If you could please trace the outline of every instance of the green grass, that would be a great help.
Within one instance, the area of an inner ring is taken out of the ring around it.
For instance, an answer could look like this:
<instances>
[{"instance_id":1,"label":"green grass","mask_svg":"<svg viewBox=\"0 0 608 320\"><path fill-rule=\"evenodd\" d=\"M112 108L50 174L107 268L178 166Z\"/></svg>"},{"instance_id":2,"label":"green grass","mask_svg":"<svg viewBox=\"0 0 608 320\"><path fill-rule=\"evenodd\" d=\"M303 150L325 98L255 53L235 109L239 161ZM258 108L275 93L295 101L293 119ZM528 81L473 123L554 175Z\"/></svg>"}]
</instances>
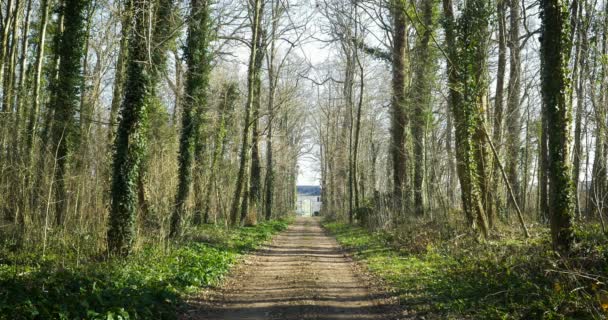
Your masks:
<instances>
[{"instance_id":1,"label":"green grass","mask_svg":"<svg viewBox=\"0 0 608 320\"><path fill-rule=\"evenodd\" d=\"M31 253L0 251L0 319L173 319L184 295L203 287L212 285L222 278L240 255L256 248L276 233L285 229L289 222L281 220L262 223L256 226L231 229L208 225L190 231L184 240L164 248L157 245L146 245L128 258L100 259L96 262L93 256L87 263L66 263L66 258L52 253L42 257L37 249Z\"/></svg>"},{"instance_id":2,"label":"green grass","mask_svg":"<svg viewBox=\"0 0 608 320\"><path fill-rule=\"evenodd\" d=\"M510 238L479 243L471 239L461 239L427 241L425 250L419 250L416 237L413 233L408 241L386 232L371 233L364 229L335 222L323 224L338 240L369 268L371 272L386 281L406 308L420 314L435 315L442 319L605 319L607 312L602 307L602 297L605 293L608 270L608 242L597 227L578 231L579 244L572 256L567 259L556 256L550 249L548 237L539 237L526 241Z\"/></svg>"}]
</instances>

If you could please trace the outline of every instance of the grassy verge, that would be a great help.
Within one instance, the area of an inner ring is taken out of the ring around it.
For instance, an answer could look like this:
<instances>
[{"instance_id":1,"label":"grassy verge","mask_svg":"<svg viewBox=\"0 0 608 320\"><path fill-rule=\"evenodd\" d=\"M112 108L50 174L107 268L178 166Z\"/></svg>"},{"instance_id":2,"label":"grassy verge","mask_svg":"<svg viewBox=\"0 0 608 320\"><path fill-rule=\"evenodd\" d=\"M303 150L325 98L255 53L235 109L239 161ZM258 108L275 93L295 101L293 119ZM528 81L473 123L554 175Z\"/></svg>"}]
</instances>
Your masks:
<instances>
[{"instance_id":1,"label":"grassy verge","mask_svg":"<svg viewBox=\"0 0 608 320\"><path fill-rule=\"evenodd\" d=\"M175 312L185 294L203 286L213 285L227 272L238 256L259 246L274 234L286 228L289 221L278 220L262 223L256 226L231 229L208 225L192 230L184 240L164 248L157 245L147 245L127 259L92 259L85 263L66 263L65 258L51 253L42 258L38 251L31 253L0 252L0 319L175 319Z\"/></svg>"},{"instance_id":2,"label":"grassy verge","mask_svg":"<svg viewBox=\"0 0 608 320\"><path fill-rule=\"evenodd\" d=\"M606 284L608 272L608 241L598 228L588 228L577 232L579 244L572 255L566 259L557 256L550 250L549 239L539 236L527 241L519 240L514 237L482 243L463 237L433 241L425 240L425 247L420 249L420 241L415 234L424 233L424 229L412 233L408 239L386 232L371 233L364 229L336 222L328 222L323 225L373 273L386 281L395 291L403 305L416 313L434 315L442 319L605 319L608 314L608 293ZM537 230L539 234L547 234L546 230Z\"/></svg>"}]
</instances>

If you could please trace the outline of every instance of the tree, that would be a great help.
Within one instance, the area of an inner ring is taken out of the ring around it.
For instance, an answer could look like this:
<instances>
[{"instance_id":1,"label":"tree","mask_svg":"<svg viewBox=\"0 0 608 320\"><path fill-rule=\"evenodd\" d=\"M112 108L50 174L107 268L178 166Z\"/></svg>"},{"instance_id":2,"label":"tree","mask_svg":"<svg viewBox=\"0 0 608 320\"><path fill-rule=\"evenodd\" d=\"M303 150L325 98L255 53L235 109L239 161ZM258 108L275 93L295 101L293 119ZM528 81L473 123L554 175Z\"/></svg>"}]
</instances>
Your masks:
<instances>
[{"instance_id":1,"label":"tree","mask_svg":"<svg viewBox=\"0 0 608 320\"><path fill-rule=\"evenodd\" d=\"M408 117L406 109L406 84L408 81L407 76L410 72L407 68L408 64L407 39L406 28L407 23L405 9L404 0L393 0L391 3L391 12L393 20L392 74L391 124L391 150L393 173L393 195L396 209L403 210L403 198L407 192L407 169L409 161L406 146L406 126L408 122Z\"/></svg>"},{"instance_id":2,"label":"tree","mask_svg":"<svg viewBox=\"0 0 608 320\"><path fill-rule=\"evenodd\" d=\"M250 51L247 84L248 90L245 108L245 122L243 130L239 169L236 182L235 191L231 208L230 219L231 225L235 225L238 219L239 205L242 199L243 190L247 190L246 195L250 191L247 189L249 179L249 175L246 174L249 155L249 134L251 121L257 121L257 119L252 119L252 111L256 102L256 93L260 94L256 87L260 77L261 64L259 62L259 55L263 54L261 49L261 32L263 8L263 0L254 0L252 4L252 37L250 43ZM248 196L244 196L243 205L241 208L241 217L244 218L243 213L247 213Z\"/></svg>"},{"instance_id":3,"label":"tree","mask_svg":"<svg viewBox=\"0 0 608 320\"><path fill-rule=\"evenodd\" d=\"M148 112L159 77L158 69L164 62L163 46L158 47L150 55L147 35L152 34L156 43L166 44L166 36L171 27L167 20L170 18L172 4L171 0L161 0L156 12L155 19L158 25L150 31L148 14L151 3L146 0L134 0L131 15L132 19L130 28L127 73L125 81L124 96L121 108L121 116L114 144L113 171L111 186L111 200L108 235L108 248L111 253L123 255L128 255L131 251L135 235L135 228L136 212L138 205L138 190L141 190L141 173L143 169L142 163L145 156L147 140L146 132Z\"/></svg>"},{"instance_id":4,"label":"tree","mask_svg":"<svg viewBox=\"0 0 608 320\"><path fill-rule=\"evenodd\" d=\"M209 215L212 193L216 188L216 180L219 172L226 169L222 164L226 149L228 129L232 119L231 119L238 96L238 86L234 83L229 83L223 86L221 94L221 100L219 108L219 118L215 131L216 133L214 138L213 149L208 181L205 188L203 190L202 182L197 180L201 180L202 172L202 164L198 163L199 170L196 171L196 180L197 189L193 222L198 225L202 222L209 223L210 219Z\"/></svg>"},{"instance_id":5,"label":"tree","mask_svg":"<svg viewBox=\"0 0 608 320\"><path fill-rule=\"evenodd\" d=\"M571 247L574 240L572 222L574 214L574 197L569 145L571 139L569 132L572 119L571 109L566 95L570 88L570 79L568 73L568 64L570 56L571 42L569 14L567 3L559 0L542 0L541 5L542 28L541 49L541 75L543 106L543 111L547 124L548 150L549 212L552 240L554 248L559 251L568 251Z\"/></svg>"},{"instance_id":6,"label":"tree","mask_svg":"<svg viewBox=\"0 0 608 320\"><path fill-rule=\"evenodd\" d=\"M261 71L264 58L265 36L262 27L262 19L264 12L265 0L258 0L260 3L257 14L261 16L256 20L258 25L253 27L258 29L257 32L260 33L257 37L255 47L258 52L255 57L254 65L253 86L252 117L251 132L252 130L250 175L249 182L249 190L248 194L249 198L249 210L244 210L243 213L250 214L255 222L261 204L262 194L261 169L261 163L259 147L259 123L261 103ZM241 215L241 220L245 219L245 215Z\"/></svg>"},{"instance_id":7,"label":"tree","mask_svg":"<svg viewBox=\"0 0 608 320\"><path fill-rule=\"evenodd\" d=\"M418 15L422 17L420 24L417 29L419 34L415 51L415 56L414 75L412 93L413 98L411 124L411 129L414 146L414 179L413 183L414 203L414 213L418 216L424 216L423 188L425 165L424 159L425 145L424 139L428 114L431 107L432 99L431 91L433 83L433 78L434 60L432 51L429 45L434 29L433 15L434 7L434 2L430 0L421 1Z\"/></svg>"},{"instance_id":8,"label":"tree","mask_svg":"<svg viewBox=\"0 0 608 320\"><path fill-rule=\"evenodd\" d=\"M596 136L594 158L592 170L592 179L588 199L589 205L588 215L595 213L600 217L601 221L603 221L602 217L606 210L606 200L605 198L608 187L606 161L608 157L607 134L605 125L607 120L606 107L606 101L607 97L606 90L607 79L608 73L606 69L606 64L602 62L596 82L599 82L599 93L596 92L594 86L590 86L592 95L591 101L593 106L596 128ZM606 56L608 53L608 15L604 14L603 34L600 41L596 39L601 45L594 45L597 49L596 56ZM586 69L590 68L588 64ZM608 10L607 6L604 10Z\"/></svg>"},{"instance_id":9,"label":"tree","mask_svg":"<svg viewBox=\"0 0 608 320\"><path fill-rule=\"evenodd\" d=\"M80 85L82 81L81 60L84 52L85 34L85 11L88 5L88 0L64 0L62 7L64 22L64 30L56 35L59 39L58 55L60 60L57 80L52 88L51 103L54 109L53 115L53 123L51 136L52 142L52 149L56 156L56 164L54 172L56 211L56 224L62 224L66 211L67 194L65 184L70 159L75 148L78 131L74 117L79 104Z\"/></svg>"},{"instance_id":10,"label":"tree","mask_svg":"<svg viewBox=\"0 0 608 320\"><path fill-rule=\"evenodd\" d=\"M186 202L189 196L192 177L193 153L193 139L198 136L196 133L201 131L204 124L207 101L207 94L209 83L209 74L211 67L211 59L209 47L210 37L210 27L209 0L192 0L191 5L191 13L186 50L186 59L188 67L186 74L186 83L183 107L182 124L179 152L179 181L175 203L175 207L171 219L170 236L174 237L180 234L186 209Z\"/></svg>"},{"instance_id":11,"label":"tree","mask_svg":"<svg viewBox=\"0 0 608 320\"><path fill-rule=\"evenodd\" d=\"M519 175L520 150L521 146L520 136L521 130L520 100L521 92L521 69L520 30L519 26L520 22L520 14L519 1L515 0L511 0L510 7L510 18L509 49L510 53L509 66L510 71L508 84L507 119L507 167L509 182L519 202L521 202L521 191Z\"/></svg>"},{"instance_id":12,"label":"tree","mask_svg":"<svg viewBox=\"0 0 608 320\"><path fill-rule=\"evenodd\" d=\"M49 13L49 0L43 0L41 3L41 15L38 32L39 41L36 50L36 55L34 71L32 106L29 112L26 134L26 147L25 156L28 165L33 163L33 155L32 153L34 149L33 144L34 144L36 132L38 124L38 117L40 106L40 94L42 71L46 40L47 24Z\"/></svg>"},{"instance_id":13,"label":"tree","mask_svg":"<svg viewBox=\"0 0 608 320\"><path fill-rule=\"evenodd\" d=\"M113 85L112 98L109 119L108 141L111 145L114 139L115 127L117 120L117 115L124 96L124 89L125 75L127 64L127 58L129 41L128 40L130 33L131 23L131 16L133 1L131 0L124 0L124 3L121 7L121 38L119 44L119 50L116 62L115 75L115 79Z\"/></svg>"},{"instance_id":14,"label":"tree","mask_svg":"<svg viewBox=\"0 0 608 320\"><path fill-rule=\"evenodd\" d=\"M506 15L507 1L501 0L497 2L498 38L498 51L497 74L495 95L494 112L493 142L496 147L496 151L500 156L502 141L504 102L504 86L506 63L506 50L507 45L506 34ZM498 165L494 161L492 176L492 187L494 190L493 204L496 210L500 210L502 203L499 190L500 172ZM494 215L488 215L488 224L491 229L494 225Z\"/></svg>"},{"instance_id":15,"label":"tree","mask_svg":"<svg viewBox=\"0 0 608 320\"><path fill-rule=\"evenodd\" d=\"M459 92L452 94L460 96L457 100L452 100L452 109L455 123L458 170L462 195L462 205L466 216L469 222L474 228L479 227L483 235L487 237L488 229L486 211L489 201L489 190L487 182L487 168L488 158L485 143L485 121L484 117L487 106L487 92L488 88L487 73L487 48L489 40L488 19L490 12L489 2L483 0L475 0L467 2L458 21L457 52L451 53L454 57L449 68L456 68L450 72L456 72L455 87L450 89Z\"/></svg>"},{"instance_id":16,"label":"tree","mask_svg":"<svg viewBox=\"0 0 608 320\"><path fill-rule=\"evenodd\" d=\"M280 0L275 0L271 5L271 15L272 19L269 52L266 54L268 67L268 80L269 84L268 101L268 125L266 143L266 174L264 182L265 203L264 204L264 213L266 220L270 219L272 215L274 179L273 156L273 127L274 107L278 77L275 73L276 41L279 18L281 13Z\"/></svg>"}]
</instances>

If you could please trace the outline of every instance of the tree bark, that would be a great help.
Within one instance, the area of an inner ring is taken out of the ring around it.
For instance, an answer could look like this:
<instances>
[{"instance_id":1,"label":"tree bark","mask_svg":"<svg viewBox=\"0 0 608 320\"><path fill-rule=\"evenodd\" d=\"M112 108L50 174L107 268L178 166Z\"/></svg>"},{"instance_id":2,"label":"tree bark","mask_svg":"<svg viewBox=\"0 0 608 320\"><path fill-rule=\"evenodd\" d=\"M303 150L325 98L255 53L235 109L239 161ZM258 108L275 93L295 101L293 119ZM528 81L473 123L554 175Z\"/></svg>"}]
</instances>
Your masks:
<instances>
[{"instance_id":1,"label":"tree bark","mask_svg":"<svg viewBox=\"0 0 608 320\"><path fill-rule=\"evenodd\" d=\"M84 46L86 38L84 14L88 6L88 0L65 0L62 7L64 19L64 29L62 33L57 35L59 39L59 55L60 59L57 79L51 93L51 104L54 109L51 136L53 150L56 150L57 160L57 165L54 173L56 221L57 225L62 225L67 209L67 196L65 184L68 168L75 145L78 132L74 117L79 104L80 85L82 81L82 66L81 62L84 52Z\"/></svg>"},{"instance_id":2,"label":"tree bark","mask_svg":"<svg viewBox=\"0 0 608 320\"><path fill-rule=\"evenodd\" d=\"M248 71L248 90L247 99L245 107L245 115L242 138L242 142L239 167L231 209L230 218L230 224L235 226L238 221L239 207L245 182L249 180L246 176L247 166L249 151L249 134L251 118L251 114L256 98L256 79L259 79L259 71L256 67L257 57L261 53L258 45L260 42L261 32L262 4L263 0L254 0L253 4L252 29L252 38L250 43L251 47ZM245 189L247 194L250 191Z\"/></svg>"},{"instance_id":3,"label":"tree bark","mask_svg":"<svg viewBox=\"0 0 608 320\"><path fill-rule=\"evenodd\" d=\"M413 68L414 74L412 95L414 96L413 106L411 121L411 132L413 140L414 160L414 178L413 182L414 206L414 214L418 216L424 216L423 186L425 169L424 144L426 123L431 104L432 73L434 62L431 55L429 43L434 29L433 22L433 1L422 1L419 16L423 17L419 30L418 41L415 53L416 55L416 64Z\"/></svg>"},{"instance_id":4,"label":"tree bark","mask_svg":"<svg viewBox=\"0 0 608 320\"><path fill-rule=\"evenodd\" d=\"M193 156L192 151L194 140L197 136L201 140L201 134L196 134L203 129L207 107L209 76L211 68L211 57L209 53L210 34L210 12L208 0L191 0L191 13L189 21L187 45L185 49L186 61L188 66L186 78L182 120L182 129L180 139L178 162L179 163L178 184L174 210L171 218L170 237L176 237L182 234L183 222L186 212L186 202L189 196L192 179ZM200 162L194 165L202 165Z\"/></svg>"},{"instance_id":5,"label":"tree bark","mask_svg":"<svg viewBox=\"0 0 608 320\"><path fill-rule=\"evenodd\" d=\"M569 90L570 82L566 72L570 55L571 44L569 14L567 6L559 0L541 0L542 29L541 54L541 68L543 108L547 118L549 174L549 214L551 221L551 233L554 248L559 251L567 251L571 248L574 238L572 224L574 212L574 202L573 183L571 175L571 165L569 157L570 127L572 119L571 110L566 95Z\"/></svg>"},{"instance_id":6,"label":"tree bark","mask_svg":"<svg viewBox=\"0 0 608 320\"><path fill-rule=\"evenodd\" d=\"M493 162L493 166L492 189L494 190L493 203L496 213L501 210L502 204L501 193L499 192L500 184L500 170L497 164L500 158L502 143L503 120L504 100L504 84L506 64L506 49L507 45L506 34L506 10L507 4L506 0L500 0L497 2L498 28L498 56L497 77L494 110L494 122L492 138L497 154L497 160ZM488 214L488 222L489 228L493 228L495 223L495 214Z\"/></svg>"},{"instance_id":7,"label":"tree bark","mask_svg":"<svg viewBox=\"0 0 608 320\"><path fill-rule=\"evenodd\" d=\"M407 64L407 49L406 18L404 2L400 0L392 0L393 29L392 68L392 90L391 113L391 143L390 147L392 160L393 174L393 191L394 209L399 212L403 210L403 201L406 193L407 169L409 161L407 157L405 133L408 120L405 101L407 97L405 93L408 73Z\"/></svg>"}]
</instances>

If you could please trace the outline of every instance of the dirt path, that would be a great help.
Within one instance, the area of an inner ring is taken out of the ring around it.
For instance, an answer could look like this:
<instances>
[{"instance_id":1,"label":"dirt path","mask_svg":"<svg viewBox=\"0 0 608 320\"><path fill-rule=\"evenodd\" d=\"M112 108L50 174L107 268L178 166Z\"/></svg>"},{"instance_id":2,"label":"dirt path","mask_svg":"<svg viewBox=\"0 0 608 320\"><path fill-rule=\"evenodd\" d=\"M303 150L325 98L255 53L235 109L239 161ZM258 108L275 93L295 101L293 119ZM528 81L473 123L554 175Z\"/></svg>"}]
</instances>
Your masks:
<instances>
[{"instance_id":1,"label":"dirt path","mask_svg":"<svg viewBox=\"0 0 608 320\"><path fill-rule=\"evenodd\" d=\"M358 274L355 264L342 252L335 239L325 234L317 218L305 218L301 217L287 230L275 237L271 244L250 255L234 271L221 288L205 292L190 303L191 307L181 318L186 319L315 319L323 320L340 319L397 319L388 313L393 309L383 295L370 288L366 279Z\"/></svg>"}]
</instances>

